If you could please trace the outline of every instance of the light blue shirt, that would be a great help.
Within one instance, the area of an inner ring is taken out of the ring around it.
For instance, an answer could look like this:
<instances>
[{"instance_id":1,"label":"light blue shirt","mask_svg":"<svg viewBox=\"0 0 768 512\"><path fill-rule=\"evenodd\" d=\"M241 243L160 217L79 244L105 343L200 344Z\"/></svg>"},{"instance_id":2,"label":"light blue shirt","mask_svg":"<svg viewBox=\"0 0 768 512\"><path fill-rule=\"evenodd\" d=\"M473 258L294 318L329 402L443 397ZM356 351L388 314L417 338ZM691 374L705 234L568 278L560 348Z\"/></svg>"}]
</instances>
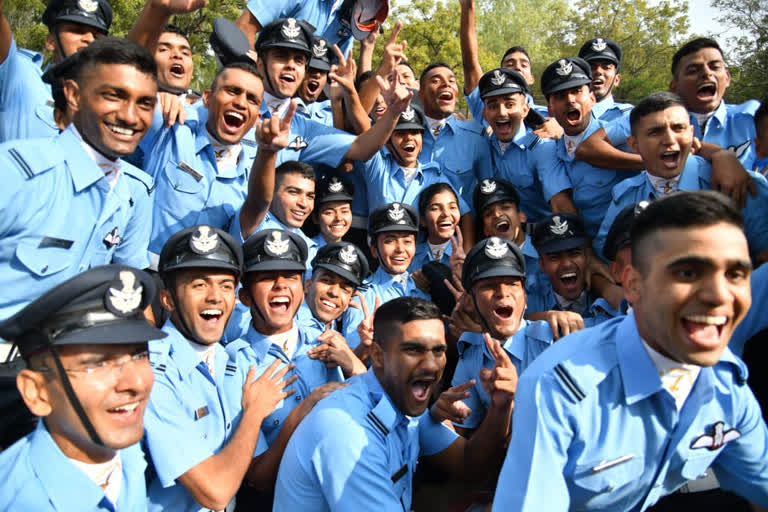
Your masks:
<instances>
[{"instance_id":1,"label":"light blue shirt","mask_svg":"<svg viewBox=\"0 0 768 512\"><path fill-rule=\"evenodd\" d=\"M426 264L432 261L436 261L430 248L428 240L423 240L417 244L413 259L409 268L409 272L414 272L421 269ZM449 242L446 246L438 261L438 262L448 266L450 266L450 257L452 254L452 244Z\"/></svg>"},{"instance_id":2,"label":"light blue shirt","mask_svg":"<svg viewBox=\"0 0 768 512\"><path fill-rule=\"evenodd\" d=\"M147 465L142 451L138 443L119 451L122 466L121 483L117 504L113 504L101 488L67 458L55 442L40 419L35 430L0 453L0 510L6 511L63 512L77 511L98 512L135 511L146 510L146 487L144 473Z\"/></svg>"},{"instance_id":3,"label":"light blue shirt","mask_svg":"<svg viewBox=\"0 0 768 512\"><path fill-rule=\"evenodd\" d=\"M214 374L213 378L206 365L187 340L169 319L162 328L169 336L162 340L149 341L150 360L156 377L144 417L145 433L144 443L153 465L148 486L148 511L205 511L209 509L201 507L183 485L177 481L179 477L223 449L237 428L242 416L242 389L250 366L242 354L234 351L229 354L221 344L215 344ZM267 445L260 434L254 456L266 451Z\"/></svg>"},{"instance_id":4,"label":"light blue shirt","mask_svg":"<svg viewBox=\"0 0 768 512\"><path fill-rule=\"evenodd\" d=\"M469 389L470 397L461 400L471 409L470 415L461 423L453 423L457 426L469 429L477 429L482 422L490 405L491 401L482 384L479 377L480 371L484 368L493 369L496 362L486 345L483 334L470 332L464 332L457 343L459 358L453 378L451 386L457 386L475 378L475 385ZM519 376L526 369L531 362L553 343L553 335L548 323L543 321L530 322L523 319L518 331L504 342L503 347L509 356Z\"/></svg>"},{"instance_id":5,"label":"light blue shirt","mask_svg":"<svg viewBox=\"0 0 768 512\"><path fill-rule=\"evenodd\" d=\"M273 511L349 511L374 510L378 512L410 511L411 507L412 480L419 457L439 453L456 441L458 435L432 418L428 411L418 417L407 417L396 407L379 382L372 369L364 374L351 378L347 387L336 391L316 405L294 432L282 458L275 491Z\"/></svg>"},{"instance_id":6,"label":"light blue shirt","mask_svg":"<svg viewBox=\"0 0 768 512\"><path fill-rule=\"evenodd\" d=\"M608 123L623 116L628 116L631 111L634 107L633 104L616 102L612 94L606 98L599 102L595 103L592 107L592 117Z\"/></svg>"},{"instance_id":7,"label":"light blue shirt","mask_svg":"<svg viewBox=\"0 0 768 512\"><path fill-rule=\"evenodd\" d=\"M53 101L50 84L43 82L41 65L43 58L41 54L17 47L15 38L13 38L6 58L0 65L0 119L4 119L0 126L0 144L15 139L22 139L55 136L59 131L53 117Z\"/></svg>"},{"instance_id":8,"label":"light blue shirt","mask_svg":"<svg viewBox=\"0 0 768 512\"><path fill-rule=\"evenodd\" d=\"M317 101L313 102L308 105L305 105L305 108L297 111L308 118L330 127L334 127L333 113L330 99L329 100Z\"/></svg>"},{"instance_id":9,"label":"light blue shirt","mask_svg":"<svg viewBox=\"0 0 768 512\"><path fill-rule=\"evenodd\" d=\"M754 121L754 115L760 103L753 99L739 105L727 104L722 101L711 118L706 123L704 132L702 132L698 121L694 114L690 114L690 121L694 128L694 136L704 142L711 143L734 152L746 169L753 169L756 156L753 141L756 136ZM626 144L626 138L632 134L628 114L605 126L606 133L612 144L617 147Z\"/></svg>"},{"instance_id":10,"label":"light blue shirt","mask_svg":"<svg viewBox=\"0 0 768 512\"><path fill-rule=\"evenodd\" d=\"M540 355L519 378L511 440L498 482L493 511L643 510L713 466L723 490L730 490L762 506L768 505L768 433L759 406L746 383L747 368L727 347L717 365L702 368L688 398L679 413L672 395L663 388L658 372L641 341L633 313L566 336ZM718 447L712 445L714 429L718 423L725 433L734 430L740 435ZM693 447L697 441L705 447Z\"/></svg>"},{"instance_id":11,"label":"light blue shirt","mask_svg":"<svg viewBox=\"0 0 768 512\"><path fill-rule=\"evenodd\" d=\"M287 373L284 378L287 379L295 375L299 378L289 387L295 389L295 393L280 401L270 415L264 418L262 425L265 441L269 447L273 444L290 412L317 387L330 382L342 382L344 378L339 367L327 368L324 362L307 357L307 351L320 344L314 338L310 338L306 331L300 327L297 345L291 359L284 353L281 347L270 342L268 337L258 332L251 326L244 337L227 345L227 351L230 355L238 352L247 360L247 364L256 366L257 379L276 359L282 361L275 372L290 364L294 364L295 368Z\"/></svg>"},{"instance_id":12,"label":"light blue shirt","mask_svg":"<svg viewBox=\"0 0 768 512\"><path fill-rule=\"evenodd\" d=\"M616 185L612 191L612 200L606 212L598 233L593 243L596 252L601 256L608 232L616 217L624 207L639 201L656 199L660 196L653 187L645 171L634 177L628 178ZM751 254L756 254L768 248L768 224L766 220L768 216L768 183L762 175L748 171L757 189L757 199L748 194L746 206L742 211L745 223L745 230ZM684 191L711 190L711 164L702 158L694 155L689 155L679 179L678 190Z\"/></svg>"},{"instance_id":13,"label":"light blue shirt","mask_svg":"<svg viewBox=\"0 0 768 512\"><path fill-rule=\"evenodd\" d=\"M0 168L4 170L3 185L0 192L0 319L8 317L51 288L93 266L116 263L145 269L149 263L147 249L151 225L151 200L152 178L123 161L112 191L104 172L84 149L72 126L54 138L17 140L0 145Z\"/></svg>"},{"instance_id":14,"label":"light blue shirt","mask_svg":"<svg viewBox=\"0 0 768 512\"><path fill-rule=\"evenodd\" d=\"M729 347L732 352L740 357L744 356L743 355L746 342L761 331L768 328L768 315L765 314L765 307L768 302L768 264L763 264L752 273L751 280L752 305L745 317L735 330L729 343Z\"/></svg>"}]
</instances>

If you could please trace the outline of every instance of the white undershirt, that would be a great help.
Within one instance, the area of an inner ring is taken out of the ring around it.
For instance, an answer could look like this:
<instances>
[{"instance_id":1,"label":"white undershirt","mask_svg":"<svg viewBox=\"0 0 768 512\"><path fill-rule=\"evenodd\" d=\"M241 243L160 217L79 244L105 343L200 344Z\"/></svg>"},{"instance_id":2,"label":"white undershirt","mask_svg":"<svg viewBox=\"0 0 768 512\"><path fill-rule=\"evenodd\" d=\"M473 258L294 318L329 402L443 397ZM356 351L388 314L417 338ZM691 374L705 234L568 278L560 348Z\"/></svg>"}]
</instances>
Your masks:
<instances>
[{"instance_id":1,"label":"white undershirt","mask_svg":"<svg viewBox=\"0 0 768 512\"><path fill-rule=\"evenodd\" d=\"M98 486L102 488L107 498L115 505L117 504L122 482L122 465L119 450L112 459L103 463L91 464L72 459L68 459L91 480Z\"/></svg>"},{"instance_id":2,"label":"white undershirt","mask_svg":"<svg viewBox=\"0 0 768 512\"><path fill-rule=\"evenodd\" d=\"M203 345L192 341L187 339L189 344L198 355L200 357L201 361L205 363L208 368L209 372L212 377L214 376L215 360L215 344L207 345Z\"/></svg>"},{"instance_id":3,"label":"white undershirt","mask_svg":"<svg viewBox=\"0 0 768 512\"><path fill-rule=\"evenodd\" d=\"M272 95L266 91L264 91L263 96L263 102L267 107L272 116L276 116L283 117L289 106L291 98L278 98Z\"/></svg>"},{"instance_id":4,"label":"white undershirt","mask_svg":"<svg viewBox=\"0 0 768 512\"><path fill-rule=\"evenodd\" d=\"M663 387L672 395L675 400L678 412L680 411L691 391L700 372L701 367L694 365L681 363L673 360L665 356L654 349L644 340L642 340L644 346L655 366L662 381Z\"/></svg>"},{"instance_id":5,"label":"white undershirt","mask_svg":"<svg viewBox=\"0 0 768 512\"><path fill-rule=\"evenodd\" d=\"M585 138L586 130L575 136L571 136L567 134L564 134L564 140L566 149L568 154L571 159L573 160L576 149L581 142Z\"/></svg>"},{"instance_id":6,"label":"white undershirt","mask_svg":"<svg viewBox=\"0 0 768 512\"><path fill-rule=\"evenodd\" d=\"M270 343L278 346L284 353L291 360L296 349L298 341L298 326L294 323L293 327L289 331L269 336L267 339Z\"/></svg>"},{"instance_id":7,"label":"white undershirt","mask_svg":"<svg viewBox=\"0 0 768 512\"><path fill-rule=\"evenodd\" d=\"M702 114L698 113L692 113L698 121L701 130L703 134L704 130L705 132L706 124L711 117L715 114L715 110L711 111L712 112Z\"/></svg>"},{"instance_id":8,"label":"white undershirt","mask_svg":"<svg viewBox=\"0 0 768 512\"><path fill-rule=\"evenodd\" d=\"M98 151L85 141L73 123L70 123L70 128L80 141L83 148L104 173L107 180L110 186L110 192L113 188L120 174L122 160L118 158L113 160L108 158Z\"/></svg>"},{"instance_id":9,"label":"white undershirt","mask_svg":"<svg viewBox=\"0 0 768 512\"><path fill-rule=\"evenodd\" d=\"M445 252L450 241L449 240L445 242L440 244L433 244L429 242L428 243L432 256L434 260L439 261L442 256Z\"/></svg>"},{"instance_id":10,"label":"white undershirt","mask_svg":"<svg viewBox=\"0 0 768 512\"><path fill-rule=\"evenodd\" d=\"M240 143L228 145L220 143L206 128L206 132L210 140L216 161L217 173L219 173L236 168L239 157L242 151L242 146Z\"/></svg>"},{"instance_id":11,"label":"white undershirt","mask_svg":"<svg viewBox=\"0 0 768 512\"><path fill-rule=\"evenodd\" d=\"M428 116L425 116L428 124L430 134L431 134L435 139L439 133L444 127L447 122L448 118L436 119L432 118ZM437 131L437 134L434 132Z\"/></svg>"},{"instance_id":12,"label":"white undershirt","mask_svg":"<svg viewBox=\"0 0 768 512\"><path fill-rule=\"evenodd\" d=\"M659 195L664 196L673 192L677 191L680 178L680 175L669 179L652 175L646 172L647 178L655 190Z\"/></svg>"},{"instance_id":13,"label":"white undershirt","mask_svg":"<svg viewBox=\"0 0 768 512\"><path fill-rule=\"evenodd\" d=\"M404 174L405 184L409 186L417 172L417 168L408 168L400 166Z\"/></svg>"}]
</instances>

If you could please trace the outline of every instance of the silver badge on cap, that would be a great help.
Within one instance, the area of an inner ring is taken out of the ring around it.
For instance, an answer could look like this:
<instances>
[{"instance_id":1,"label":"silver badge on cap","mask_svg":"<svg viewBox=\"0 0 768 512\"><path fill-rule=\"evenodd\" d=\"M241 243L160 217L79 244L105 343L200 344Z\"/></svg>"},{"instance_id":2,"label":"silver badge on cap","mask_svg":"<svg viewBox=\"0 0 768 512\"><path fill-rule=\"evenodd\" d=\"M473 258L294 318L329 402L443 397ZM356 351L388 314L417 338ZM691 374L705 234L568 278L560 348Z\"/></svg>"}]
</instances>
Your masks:
<instances>
[{"instance_id":1,"label":"silver badge on cap","mask_svg":"<svg viewBox=\"0 0 768 512\"><path fill-rule=\"evenodd\" d=\"M411 121L414 119L415 115L415 110L409 106L406 110L401 113L401 116L402 120L407 121Z\"/></svg>"},{"instance_id":2,"label":"silver badge on cap","mask_svg":"<svg viewBox=\"0 0 768 512\"><path fill-rule=\"evenodd\" d=\"M349 265L353 264L358 261L358 257L356 251L352 245L348 245L340 250L339 255L339 259L344 263Z\"/></svg>"},{"instance_id":3,"label":"silver badge on cap","mask_svg":"<svg viewBox=\"0 0 768 512\"><path fill-rule=\"evenodd\" d=\"M209 226L201 225L196 233L192 235L190 242L192 249L202 254L206 254L214 250L217 246L219 237L217 233L213 232Z\"/></svg>"},{"instance_id":4,"label":"silver badge on cap","mask_svg":"<svg viewBox=\"0 0 768 512\"><path fill-rule=\"evenodd\" d=\"M94 0L79 0L78 5L82 10L86 12L91 13L95 12L98 8L98 2Z\"/></svg>"},{"instance_id":5,"label":"silver badge on cap","mask_svg":"<svg viewBox=\"0 0 768 512\"><path fill-rule=\"evenodd\" d=\"M567 220L561 220L559 216L554 216L552 219L553 224L549 228L552 233L556 235L563 235L568 231L569 227Z\"/></svg>"},{"instance_id":6,"label":"silver badge on cap","mask_svg":"<svg viewBox=\"0 0 768 512\"><path fill-rule=\"evenodd\" d=\"M491 237L488 241L484 250L485 254L490 258L495 259L501 259L510 251L507 245L504 241L497 237Z\"/></svg>"},{"instance_id":7,"label":"silver badge on cap","mask_svg":"<svg viewBox=\"0 0 768 512\"><path fill-rule=\"evenodd\" d=\"M281 31L284 37L288 39L296 39L301 32L301 28L297 24L296 20L293 18L288 18L282 26Z\"/></svg>"},{"instance_id":8,"label":"silver badge on cap","mask_svg":"<svg viewBox=\"0 0 768 512\"><path fill-rule=\"evenodd\" d=\"M329 191L333 193L337 193L342 191L343 189L343 185L341 181L337 178L332 178L329 183L328 188Z\"/></svg>"},{"instance_id":9,"label":"silver badge on cap","mask_svg":"<svg viewBox=\"0 0 768 512\"><path fill-rule=\"evenodd\" d=\"M325 41L321 39L315 44L314 44L312 49L314 57L319 58L325 57L328 51Z\"/></svg>"},{"instance_id":10,"label":"silver badge on cap","mask_svg":"<svg viewBox=\"0 0 768 512\"><path fill-rule=\"evenodd\" d=\"M388 208L387 214L390 220L394 222L401 221L406 213L399 203L393 203L392 207Z\"/></svg>"},{"instance_id":11,"label":"silver badge on cap","mask_svg":"<svg viewBox=\"0 0 768 512\"><path fill-rule=\"evenodd\" d=\"M506 80L506 77L498 70L493 71L493 75L490 80L492 84L496 86L500 86L504 84Z\"/></svg>"},{"instance_id":12,"label":"silver badge on cap","mask_svg":"<svg viewBox=\"0 0 768 512\"><path fill-rule=\"evenodd\" d=\"M573 66L570 62L565 59L561 59L558 61L559 67L555 70L558 75L563 76L569 76L572 72Z\"/></svg>"},{"instance_id":13,"label":"silver badge on cap","mask_svg":"<svg viewBox=\"0 0 768 512\"><path fill-rule=\"evenodd\" d=\"M273 256L280 256L288 252L290 244L290 240L288 239L283 240L282 235L279 231L272 232L272 239L265 242L265 248L268 253Z\"/></svg>"},{"instance_id":14,"label":"silver badge on cap","mask_svg":"<svg viewBox=\"0 0 768 512\"><path fill-rule=\"evenodd\" d=\"M119 290L112 287L108 288L108 293L107 300L109 305L117 311L123 314L133 313L140 305L142 298L142 285L135 286L137 279L134 273L130 271L125 270L119 272L119 278L122 286Z\"/></svg>"},{"instance_id":15,"label":"silver badge on cap","mask_svg":"<svg viewBox=\"0 0 768 512\"><path fill-rule=\"evenodd\" d=\"M489 179L485 179L481 182L480 189L481 193L485 195L489 195L496 191L497 185L495 181Z\"/></svg>"},{"instance_id":16,"label":"silver badge on cap","mask_svg":"<svg viewBox=\"0 0 768 512\"><path fill-rule=\"evenodd\" d=\"M597 52L601 52L606 49L607 45L603 38L597 38L591 45L593 50Z\"/></svg>"}]
</instances>

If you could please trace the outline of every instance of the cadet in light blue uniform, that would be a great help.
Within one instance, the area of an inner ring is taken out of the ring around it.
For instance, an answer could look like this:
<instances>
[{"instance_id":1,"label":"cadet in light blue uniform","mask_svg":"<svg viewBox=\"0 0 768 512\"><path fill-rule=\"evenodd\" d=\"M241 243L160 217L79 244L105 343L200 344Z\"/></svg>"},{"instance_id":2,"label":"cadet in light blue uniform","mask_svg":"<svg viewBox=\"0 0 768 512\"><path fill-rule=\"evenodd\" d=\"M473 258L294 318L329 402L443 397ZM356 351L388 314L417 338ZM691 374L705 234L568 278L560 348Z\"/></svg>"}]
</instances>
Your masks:
<instances>
[{"instance_id":1,"label":"cadet in light blue uniform","mask_svg":"<svg viewBox=\"0 0 768 512\"><path fill-rule=\"evenodd\" d=\"M0 318L6 318L48 289L90 267L113 262L144 268L149 264L147 248L151 226L151 202L152 178L118 158L131 153L150 121L156 95L155 62L147 51L128 41L111 38L103 38L81 51L77 79L88 100L97 87L114 87L130 97L111 113L118 122L126 122L134 131L132 143L112 139L99 124L93 124L89 103L85 101L66 130L52 139L26 139L0 145L0 166L7 171L0 197L0 280L3 285L0 294ZM107 66L136 69L142 79L130 84L114 83L114 77L106 76L103 71ZM111 64L110 59L115 49L134 58L133 64ZM129 111L136 113L132 124L125 120Z\"/></svg>"},{"instance_id":2,"label":"cadet in light blue uniform","mask_svg":"<svg viewBox=\"0 0 768 512\"><path fill-rule=\"evenodd\" d=\"M584 43L579 51L578 56L590 64L592 73L592 82L591 87L597 101L592 108L592 116L603 121L609 122L629 114L634 106L628 103L619 103L614 100L613 91L620 83L621 77L620 73L622 57L621 47L614 41L601 38L595 38Z\"/></svg>"},{"instance_id":3,"label":"cadet in light blue uniform","mask_svg":"<svg viewBox=\"0 0 768 512\"><path fill-rule=\"evenodd\" d=\"M373 311L378 296L381 304L398 297L411 296L428 299L428 295L418 288L409 273L408 269L414 256L419 223L417 211L411 206L399 203L389 203L375 210L369 217L369 236L372 254L379 261L379 267L370 279L364 284L368 287L361 293L369 312ZM348 308L342 318L345 339L350 347L356 348L361 341L356 328L364 318L364 313L360 309Z\"/></svg>"},{"instance_id":4,"label":"cadet in light blue uniform","mask_svg":"<svg viewBox=\"0 0 768 512\"><path fill-rule=\"evenodd\" d=\"M143 434L143 413L152 388L153 376L148 360L147 341L164 337L165 333L149 325L141 312L153 301L156 287L148 274L130 267L111 265L88 270L52 289L0 325L0 337L16 344L26 365L15 378L25 404L33 414L40 416L35 430L0 453L0 509L10 511L99 511L146 510L145 460L139 442Z\"/></svg>"},{"instance_id":5,"label":"cadet in light blue uniform","mask_svg":"<svg viewBox=\"0 0 768 512\"><path fill-rule=\"evenodd\" d=\"M0 38L11 40L7 55L0 55L0 115L6 122L0 123L0 143L12 140L52 136L59 132L53 116L53 100L50 86L42 81L42 55L19 47L0 8ZM53 41L54 63L58 63L107 33L112 21L112 9L107 0L50 0L41 18L49 31L49 36Z\"/></svg>"},{"instance_id":6,"label":"cadet in light blue uniform","mask_svg":"<svg viewBox=\"0 0 768 512\"><path fill-rule=\"evenodd\" d=\"M458 235L455 231L459 230L460 202L455 190L450 183L440 183L432 184L421 192L418 202L418 209L420 217L420 225L423 229L419 236L413 260L409 268L411 272L417 271L430 262L434 262L449 266L451 256L453 252L453 238Z\"/></svg>"},{"instance_id":7,"label":"cadet in light blue uniform","mask_svg":"<svg viewBox=\"0 0 768 512\"><path fill-rule=\"evenodd\" d=\"M321 96L327 91L328 77L332 64L337 64L337 59L326 39L315 36L312 43L311 52L304 79L298 89L297 95L303 102L303 107L297 110L300 114L327 126L334 126L331 99L320 100Z\"/></svg>"},{"instance_id":8,"label":"cadet in light blue uniform","mask_svg":"<svg viewBox=\"0 0 768 512\"><path fill-rule=\"evenodd\" d=\"M528 414L514 414L512 438L496 490L493 510L546 511L587 510L645 510L660 498L713 468L723 489L730 490L765 508L768 503L768 432L758 404L746 383L747 367L726 348L731 333L749 306L749 256L739 213L721 194L713 192L685 192L653 202L636 218L632 230L633 264L625 284L634 313L570 335L540 355L519 379L515 408ZM720 317L722 311L733 312L731 316Z\"/></svg>"},{"instance_id":9,"label":"cadet in light blue uniform","mask_svg":"<svg viewBox=\"0 0 768 512\"><path fill-rule=\"evenodd\" d=\"M547 98L550 110L564 130L564 136L557 141L557 156L564 164L571 183L573 202L583 218L589 236L594 237L597 233L604 215L610 203L610 192L614 185L629 175L612 170L593 167L585 162L574 160L574 153L579 143L604 124L591 116L591 109L594 102L590 87L592 82L591 69L587 62L577 57L561 59L549 65L542 75L542 90Z\"/></svg>"},{"instance_id":10,"label":"cadet in light blue uniform","mask_svg":"<svg viewBox=\"0 0 768 512\"><path fill-rule=\"evenodd\" d=\"M471 294L476 314L480 319L484 329L493 338L499 340L519 375L543 351L553 343L553 334L548 324L543 321L529 322L524 319L526 295L523 284L526 276L526 266L524 257L517 245L510 241L496 237L490 237L478 243L467 255L462 271L462 286ZM483 333L464 332L457 342L459 357L451 386L457 386L474 378L476 384L469 389L470 396L462 400L471 412L463 421L454 425L462 429L473 430L480 425L492 401L480 382L480 372L483 368L492 369L496 361L486 344Z\"/></svg>"},{"instance_id":11,"label":"cadet in light blue uniform","mask_svg":"<svg viewBox=\"0 0 768 512\"><path fill-rule=\"evenodd\" d=\"M369 371L352 379L347 387L334 393L309 414L292 436L280 465L273 510L353 511L362 510L411 510L413 477L420 456L431 456L431 462L460 478L484 477L483 468L494 468L508 430L508 420L511 413L511 395L501 390L502 380L508 380L514 370L505 366L489 384L498 387L493 406L477 435L467 442L426 412L432 392L440 381L445 365L446 344L440 311L435 305L414 297L402 297L382 305L376 313L374 328L374 342L371 347L373 366Z\"/></svg>"},{"instance_id":12,"label":"cadet in light blue uniform","mask_svg":"<svg viewBox=\"0 0 768 512\"><path fill-rule=\"evenodd\" d=\"M524 76L510 69L497 68L483 75L478 86L484 106L484 114L493 132L489 140L488 150L493 164L478 173L478 179L498 177L511 182L521 199L519 203L529 222L537 222L554 211L576 211L570 196L571 181L566 172L566 163L557 157L555 140L541 139L533 133L527 131L524 120L530 108L521 100L528 89Z\"/></svg>"},{"instance_id":13,"label":"cadet in light blue uniform","mask_svg":"<svg viewBox=\"0 0 768 512\"><path fill-rule=\"evenodd\" d=\"M322 178L316 185L315 206L312 215L313 221L317 224L319 233L312 239L318 249L329 243L341 241L348 232L352 225L352 214L351 205L354 198L355 186L335 176Z\"/></svg>"}]
</instances>

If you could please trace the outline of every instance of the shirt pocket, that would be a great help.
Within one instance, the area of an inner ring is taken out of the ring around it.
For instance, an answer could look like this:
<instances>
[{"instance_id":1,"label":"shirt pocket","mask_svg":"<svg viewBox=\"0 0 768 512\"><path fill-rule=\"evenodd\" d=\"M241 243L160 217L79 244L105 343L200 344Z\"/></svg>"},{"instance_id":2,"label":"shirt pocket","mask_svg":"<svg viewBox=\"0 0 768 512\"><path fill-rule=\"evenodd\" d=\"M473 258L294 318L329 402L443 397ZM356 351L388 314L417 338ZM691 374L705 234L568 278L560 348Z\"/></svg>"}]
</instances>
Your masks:
<instances>
[{"instance_id":1,"label":"shirt pocket","mask_svg":"<svg viewBox=\"0 0 768 512\"><path fill-rule=\"evenodd\" d=\"M681 471L681 476L687 480L696 480L705 476L708 470L714 462L715 458L719 451L715 452L710 452L704 455L700 455L687 459L683 464Z\"/></svg>"},{"instance_id":2,"label":"shirt pocket","mask_svg":"<svg viewBox=\"0 0 768 512\"><path fill-rule=\"evenodd\" d=\"M165 173L173 189L179 192L196 195L201 193L205 189L206 183L205 177L203 173L184 162L174 162L172 161L165 165Z\"/></svg>"},{"instance_id":3,"label":"shirt pocket","mask_svg":"<svg viewBox=\"0 0 768 512\"><path fill-rule=\"evenodd\" d=\"M69 268L73 265L74 257L71 249L67 249L60 247L41 247L28 244L22 243L17 246L15 253L16 258L21 264L25 268L32 274L38 277L47 277L58 273Z\"/></svg>"},{"instance_id":4,"label":"shirt pocket","mask_svg":"<svg viewBox=\"0 0 768 512\"><path fill-rule=\"evenodd\" d=\"M612 458L608 457L584 464L577 465L573 474L573 503L580 505L576 508L604 508L617 510L630 499L637 497L637 489L632 484L639 481L644 471L644 460L643 456L635 456L620 462L621 456Z\"/></svg>"}]
</instances>

